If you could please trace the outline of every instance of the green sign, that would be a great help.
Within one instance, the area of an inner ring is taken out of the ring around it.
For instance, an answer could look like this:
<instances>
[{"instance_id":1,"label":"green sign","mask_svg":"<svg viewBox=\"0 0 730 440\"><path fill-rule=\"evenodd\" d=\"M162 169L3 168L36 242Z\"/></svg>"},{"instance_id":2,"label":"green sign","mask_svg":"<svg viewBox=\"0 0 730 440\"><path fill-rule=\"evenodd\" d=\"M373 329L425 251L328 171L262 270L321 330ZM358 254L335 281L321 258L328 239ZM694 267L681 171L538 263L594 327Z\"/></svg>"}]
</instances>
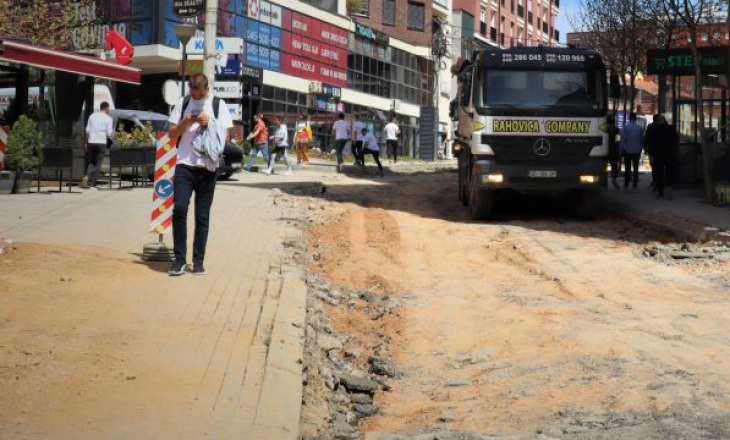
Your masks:
<instances>
[{"instance_id":1,"label":"green sign","mask_svg":"<svg viewBox=\"0 0 730 440\"><path fill-rule=\"evenodd\" d=\"M694 66L694 57L691 48L676 48L678 49L660 50L649 50L647 53L647 74L652 75L662 74L683 75L692 75L695 73ZM703 73L726 73L728 70L728 59L730 56L728 52L728 47L707 47L697 49L700 59Z\"/></svg>"}]
</instances>

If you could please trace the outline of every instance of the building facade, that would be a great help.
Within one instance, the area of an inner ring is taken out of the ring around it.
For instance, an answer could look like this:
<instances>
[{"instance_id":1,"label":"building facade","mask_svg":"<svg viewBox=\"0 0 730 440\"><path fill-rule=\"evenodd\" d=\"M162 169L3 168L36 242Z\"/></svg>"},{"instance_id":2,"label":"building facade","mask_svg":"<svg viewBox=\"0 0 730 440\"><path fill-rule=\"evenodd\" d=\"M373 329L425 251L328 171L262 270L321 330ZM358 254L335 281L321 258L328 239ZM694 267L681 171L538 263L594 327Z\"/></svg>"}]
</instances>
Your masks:
<instances>
[{"instance_id":1,"label":"building facade","mask_svg":"<svg viewBox=\"0 0 730 440\"><path fill-rule=\"evenodd\" d=\"M227 53L217 81L243 81L241 99L230 98L233 116L248 124L252 114L261 111L267 116L282 116L292 123L302 113L308 113L321 148L329 150L333 144L331 126L337 112L357 114L378 134L392 112L396 114L403 128L402 154L414 154L417 150L417 132L420 107L434 105L435 75L429 47L434 17L449 17L450 11L445 0L371 0L362 2L367 9L348 16L345 0L219 0L218 37L241 39L241 53ZM162 86L167 80L180 78L181 53L179 41L174 31L179 19L172 11L172 0L99 0L104 24L94 29L76 30L79 43L96 38L110 28L116 29L135 46L134 66L140 68L143 74L141 88L117 87L116 100L117 108L138 107L167 113L168 107L162 98ZM200 55L190 54L188 73L200 67ZM448 119L448 96L437 94L442 102L443 123ZM203 15L188 20L203 27Z\"/></svg>"},{"instance_id":2,"label":"building facade","mask_svg":"<svg viewBox=\"0 0 730 440\"><path fill-rule=\"evenodd\" d=\"M455 41L459 46L456 52L462 56L466 57L470 56L471 52L487 45L497 47L507 48L517 46L533 46L542 45L549 46L557 44L560 36L559 32L555 27L555 20L560 11L560 0L454 0L453 7L452 25L454 29Z\"/></svg>"}]
</instances>

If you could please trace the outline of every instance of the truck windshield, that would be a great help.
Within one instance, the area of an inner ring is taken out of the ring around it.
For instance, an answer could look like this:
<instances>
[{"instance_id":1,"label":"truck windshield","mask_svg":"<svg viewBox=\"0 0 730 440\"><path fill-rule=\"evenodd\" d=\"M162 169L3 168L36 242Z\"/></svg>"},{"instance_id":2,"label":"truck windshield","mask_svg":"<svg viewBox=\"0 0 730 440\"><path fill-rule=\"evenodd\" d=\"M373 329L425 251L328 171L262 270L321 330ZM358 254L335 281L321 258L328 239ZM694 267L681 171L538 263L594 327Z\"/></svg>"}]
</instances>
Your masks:
<instances>
[{"instance_id":1,"label":"truck windshield","mask_svg":"<svg viewBox=\"0 0 730 440\"><path fill-rule=\"evenodd\" d=\"M603 81L598 72L583 72L490 70L483 69L481 73L480 86L480 107L522 109L563 109L568 110L577 108L599 110L604 107Z\"/></svg>"}]
</instances>

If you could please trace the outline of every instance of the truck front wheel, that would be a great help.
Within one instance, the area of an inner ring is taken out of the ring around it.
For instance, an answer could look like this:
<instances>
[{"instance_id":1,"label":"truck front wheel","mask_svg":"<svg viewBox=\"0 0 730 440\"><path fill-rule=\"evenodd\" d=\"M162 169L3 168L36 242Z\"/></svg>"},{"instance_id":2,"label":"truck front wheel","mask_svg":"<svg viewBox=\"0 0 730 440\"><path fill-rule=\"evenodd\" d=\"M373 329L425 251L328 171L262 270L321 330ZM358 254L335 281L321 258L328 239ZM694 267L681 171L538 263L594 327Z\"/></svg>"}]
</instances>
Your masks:
<instances>
[{"instance_id":1,"label":"truck front wheel","mask_svg":"<svg viewBox=\"0 0 730 440\"><path fill-rule=\"evenodd\" d=\"M458 194L460 202L463 206L467 206L469 203L469 198L467 189L466 184L466 173L464 167L461 163L461 158L459 159L458 174Z\"/></svg>"},{"instance_id":2,"label":"truck front wheel","mask_svg":"<svg viewBox=\"0 0 730 440\"><path fill-rule=\"evenodd\" d=\"M494 196L493 191L485 189L481 189L478 187L475 174L473 175L469 195L469 204L472 216L476 220L481 221L490 220L492 216L494 207Z\"/></svg>"}]
</instances>

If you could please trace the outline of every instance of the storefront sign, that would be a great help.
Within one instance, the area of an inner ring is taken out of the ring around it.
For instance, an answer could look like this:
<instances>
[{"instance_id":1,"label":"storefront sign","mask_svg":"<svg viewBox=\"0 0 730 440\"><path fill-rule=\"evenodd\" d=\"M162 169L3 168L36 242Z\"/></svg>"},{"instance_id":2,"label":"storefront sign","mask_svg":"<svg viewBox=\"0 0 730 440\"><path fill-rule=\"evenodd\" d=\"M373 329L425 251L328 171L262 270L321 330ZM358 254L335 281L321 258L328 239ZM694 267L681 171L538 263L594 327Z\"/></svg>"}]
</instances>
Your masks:
<instances>
[{"instance_id":1,"label":"storefront sign","mask_svg":"<svg viewBox=\"0 0 730 440\"><path fill-rule=\"evenodd\" d=\"M691 48L676 48L678 49L660 50L649 50L647 53L647 73L651 75L663 74L682 75L694 75L694 57ZM704 74L714 74L727 72L728 60L728 47L706 47L698 49L701 62L702 70Z\"/></svg>"},{"instance_id":2,"label":"storefront sign","mask_svg":"<svg viewBox=\"0 0 730 440\"><path fill-rule=\"evenodd\" d=\"M227 54L241 54L243 47L243 41L241 38L233 37L222 37L216 39L215 51L220 53ZM196 54L203 54L204 50L204 38L192 38L186 46L187 55Z\"/></svg>"},{"instance_id":3,"label":"storefront sign","mask_svg":"<svg viewBox=\"0 0 730 440\"><path fill-rule=\"evenodd\" d=\"M237 81L227 81L223 82L219 81L214 83L214 94L220 98L227 99L240 99L242 95L242 84Z\"/></svg>"},{"instance_id":4,"label":"storefront sign","mask_svg":"<svg viewBox=\"0 0 730 440\"><path fill-rule=\"evenodd\" d=\"M177 15L181 17L193 17L198 15L204 11L205 4L205 0L173 0L173 12Z\"/></svg>"},{"instance_id":5,"label":"storefront sign","mask_svg":"<svg viewBox=\"0 0 730 440\"><path fill-rule=\"evenodd\" d=\"M279 6L263 0L248 0L248 17L259 21L265 23L278 27L282 27L282 8Z\"/></svg>"},{"instance_id":6,"label":"storefront sign","mask_svg":"<svg viewBox=\"0 0 730 440\"><path fill-rule=\"evenodd\" d=\"M356 23L355 34L359 37L371 40L383 45L389 45L389 37L388 35L366 26Z\"/></svg>"},{"instance_id":7,"label":"storefront sign","mask_svg":"<svg viewBox=\"0 0 730 440\"><path fill-rule=\"evenodd\" d=\"M263 70L259 68L248 66L247 65L242 67L241 72L241 77L245 80L259 82L263 81Z\"/></svg>"},{"instance_id":8,"label":"storefront sign","mask_svg":"<svg viewBox=\"0 0 730 440\"><path fill-rule=\"evenodd\" d=\"M242 118L242 106L239 104L227 104L231 118L231 119L236 120L241 120ZM240 95L237 97L240 98Z\"/></svg>"},{"instance_id":9,"label":"storefront sign","mask_svg":"<svg viewBox=\"0 0 730 440\"><path fill-rule=\"evenodd\" d=\"M322 92L323 94L337 98L341 98L342 94L341 88L333 86L327 84L323 84L322 88Z\"/></svg>"}]
</instances>

